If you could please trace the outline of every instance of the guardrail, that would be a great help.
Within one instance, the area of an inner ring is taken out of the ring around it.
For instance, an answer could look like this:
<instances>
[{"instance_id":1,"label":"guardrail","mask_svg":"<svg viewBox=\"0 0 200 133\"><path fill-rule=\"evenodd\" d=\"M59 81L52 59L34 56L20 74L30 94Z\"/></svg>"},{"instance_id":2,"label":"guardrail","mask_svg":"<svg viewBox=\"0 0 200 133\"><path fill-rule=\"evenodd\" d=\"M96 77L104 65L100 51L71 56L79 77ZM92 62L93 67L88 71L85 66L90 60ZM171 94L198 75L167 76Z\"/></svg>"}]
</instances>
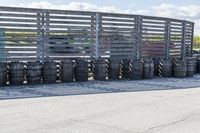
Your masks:
<instances>
[{"instance_id":1,"label":"guardrail","mask_svg":"<svg viewBox=\"0 0 200 133\"><path fill-rule=\"evenodd\" d=\"M42 61L47 60L63 60L69 58L73 59L74 58L131 58L170 58L191 56L192 52L193 37L194 23L188 21L168 18L144 16L138 15L106 13L77 11L57 10L41 9L21 8L7 7L0 7L0 31L5 31L0 33L0 61L23 61L38 60Z\"/></svg>"}]
</instances>

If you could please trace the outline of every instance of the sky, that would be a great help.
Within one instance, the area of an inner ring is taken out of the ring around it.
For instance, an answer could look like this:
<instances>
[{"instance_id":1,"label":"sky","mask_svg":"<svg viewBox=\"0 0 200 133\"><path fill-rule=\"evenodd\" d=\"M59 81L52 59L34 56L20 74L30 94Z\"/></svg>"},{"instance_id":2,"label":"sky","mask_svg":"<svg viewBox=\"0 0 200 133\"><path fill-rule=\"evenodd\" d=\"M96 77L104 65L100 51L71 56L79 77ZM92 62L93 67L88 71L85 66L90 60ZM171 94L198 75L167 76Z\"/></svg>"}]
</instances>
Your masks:
<instances>
[{"instance_id":1,"label":"sky","mask_svg":"<svg viewBox=\"0 0 200 133\"><path fill-rule=\"evenodd\" d=\"M145 15L158 16L176 18L180 19L184 19L195 22L195 35L200 35L200 0L0 0L0 6L9 6L26 7L41 8L58 9L73 10L94 11L110 12L119 13L123 13L136 14Z\"/></svg>"}]
</instances>

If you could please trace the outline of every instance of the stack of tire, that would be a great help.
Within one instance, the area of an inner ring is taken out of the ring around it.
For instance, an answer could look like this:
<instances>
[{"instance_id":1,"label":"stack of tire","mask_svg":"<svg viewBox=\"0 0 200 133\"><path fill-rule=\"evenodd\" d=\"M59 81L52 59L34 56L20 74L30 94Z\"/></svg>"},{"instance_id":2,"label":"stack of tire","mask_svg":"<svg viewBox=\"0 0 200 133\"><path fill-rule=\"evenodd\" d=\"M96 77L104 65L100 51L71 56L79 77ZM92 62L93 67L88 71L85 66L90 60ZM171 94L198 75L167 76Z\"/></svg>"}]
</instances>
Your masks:
<instances>
[{"instance_id":1,"label":"stack of tire","mask_svg":"<svg viewBox=\"0 0 200 133\"><path fill-rule=\"evenodd\" d=\"M69 82L73 82L74 80L74 68L73 61L71 60L64 60L66 61L62 61L61 66L61 81L66 83Z\"/></svg>"},{"instance_id":2,"label":"stack of tire","mask_svg":"<svg viewBox=\"0 0 200 133\"><path fill-rule=\"evenodd\" d=\"M130 65L130 73L129 71L130 75L130 79L133 80L139 80L143 78L143 64L141 60L131 60Z\"/></svg>"},{"instance_id":3,"label":"stack of tire","mask_svg":"<svg viewBox=\"0 0 200 133\"><path fill-rule=\"evenodd\" d=\"M92 67L95 81L96 80L106 80L107 74L107 65L106 60L102 59L98 59L94 61L93 60Z\"/></svg>"},{"instance_id":4,"label":"stack of tire","mask_svg":"<svg viewBox=\"0 0 200 133\"><path fill-rule=\"evenodd\" d=\"M37 83L41 83L42 75L42 64L38 61L36 62L28 62L27 65L27 69L26 73L27 83L32 84Z\"/></svg>"},{"instance_id":5,"label":"stack of tire","mask_svg":"<svg viewBox=\"0 0 200 133\"><path fill-rule=\"evenodd\" d=\"M160 62L160 58L155 58L153 59L154 67L154 74L155 76L159 76L159 70Z\"/></svg>"},{"instance_id":6,"label":"stack of tire","mask_svg":"<svg viewBox=\"0 0 200 133\"><path fill-rule=\"evenodd\" d=\"M7 84L7 63L0 62L0 86L3 86Z\"/></svg>"},{"instance_id":7,"label":"stack of tire","mask_svg":"<svg viewBox=\"0 0 200 133\"><path fill-rule=\"evenodd\" d=\"M46 61L45 63L44 61L43 68L43 82L46 83L56 83L57 79L57 63L52 61Z\"/></svg>"},{"instance_id":8,"label":"stack of tire","mask_svg":"<svg viewBox=\"0 0 200 133\"><path fill-rule=\"evenodd\" d=\"M195 74L198 73L198 57L192 57L192 58L194 62L194 66Z\"/></svg>"},{"instance_id":9,"label":"stack of tire","mask_svg":"<svg viewBox=\"0 0 200 133\"><path fill-rule=\"evenodd\" d=\"M174 62L173 69L173 73L174 77L179 78L185 78L187 75L187 65L185 60L181 59L175 59Z\"/></svg>"},{"instance_id":10,"label":"stack of tire","mask_svg":"<svg viewBox=\"0 0 200 133\"><path fill-rule=\"evenodd\" d=\"M200 58L198 58L197 67L197 73L200 73Z\"/></svg>"},{"instance_id":11,"label":"stack of tire","mask_svg":"<svg viewBox=\"0 0 200 133\"><path fill-rule=\"evenodd\" d=\"M173 64L172 61L168 59L161 59L159 65L159 76L162 77L172 77L172 73L173 71L172 70L173 66L172 68Z\"/></svg>"},{"instance_id":12,"label":"stack of tire","mask_svg":"<svg viewBox=\"0 0 200 133\"><path fill-rule=\"evenodd\" d=\"M109 59L109 63L108 61L109 65L108 64L109 67L108 69L109 73L109 79L114 80L119 79L120 75L120 60L116 59Z\"/></svg>"},{"instance_id":13,"label":"stack of tire","mask_svg":"<svg viewBox=\"0 0 200 133\"><path fill-rule=\"evenodd\" d=\"M121 73L123 79L129 79L129 65L130 61L127 59L123 59L121 63L121 71L122 75Z\"/></svg>"},{"instance_id":14,"label":"stack of tire","mask_svg":"<svg viewBox=\"0 0 200 133\"><path fill-rule=\"evenodd\" d=\"M150 79L154 78L154 64L153 60L148 59L144 59L146 60L143 60L143 78L146 79Z\"/></svg>"},{"instance_id":15,"label":"stack of tire","mask_svg":"<svg viewBox=\"0 0 200 133\"><path fill-rule=\"evenodd\" d=\"M78 82L83 82L88 81L88 73L89 71L88 66L88 62L87 61L82 59L78 59L77 61L76 59L75 68L75 80Z\"/></svg>"},{"instance_id":16,"label":"stack of tire","mask_svg":"<svg viewBox=\"0 0 200 133\"><path fill-rule=\"evenodd\" d=\"M25 75L25 66L24 68L25 64L22 62L11 62L9 65L9 80L10 84L18 85L23 84Z\"/></svg>"},{"instance_id":17,"label":"stack of tire","mask_svg":"<svg viewBox=\"0 0 200 133\"><path fill-rule=\"evenodd\" d=\"M187 77L193 77L195 73L195 66L194 68L195 63L193 59L194 58L187 58L186 60L187 68L187 72L186 73Z\"/></svg>"}]
</instances>

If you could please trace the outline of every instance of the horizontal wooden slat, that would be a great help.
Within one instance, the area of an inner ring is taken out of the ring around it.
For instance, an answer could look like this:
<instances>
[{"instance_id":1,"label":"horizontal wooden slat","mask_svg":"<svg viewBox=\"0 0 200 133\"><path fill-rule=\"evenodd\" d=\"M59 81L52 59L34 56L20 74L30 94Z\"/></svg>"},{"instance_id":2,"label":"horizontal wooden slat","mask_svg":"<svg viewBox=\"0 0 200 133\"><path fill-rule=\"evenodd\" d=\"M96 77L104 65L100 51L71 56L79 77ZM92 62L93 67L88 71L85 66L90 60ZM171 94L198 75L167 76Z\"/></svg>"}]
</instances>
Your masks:
<instances>
[{"instance_id":1,"label":"horizontal wooden slat","mask_svg":"<svg viewBox=\"0 0 200 133\"><path fill-rule=\"evenodd\" d=\"M0 28L1 26L10 27L37 27L37 24L26 24L12 23L0 23Z\"/></svg>"},{"instance_id":2,"label":"horizontal wooden slat","mask_svg":"<svg viewBox=\"0 0 200 133\"><path fill-rule=\"evenodd\" d=\"M27 22L32 23L36 23L39 21L32 19L23 19L9 18L0 18L0 21L7 22L20 22L29 23Z\"/></svg>"},{"instance_id":3,"label":"horizontal wooden slat","mask_svg":"<svg viewBox=\"0 0 200 133\"><path fill-rule=\"evenodd\" d=\"M25 14L11 13L0 13L0 16L9 17L22 18L37 18L37 15L35 14Z\"/></svg>"},{"instance_id":4,"label":"horizontal wooden slat","mask_svg":"<svg viewBox=\"0 0 200 133\"><path fill-rule=\"evenodd\" d=\"M91 22L85 22L81 21L83 22L79 21L55 21L51 20L53 21L46 21L47 23L54 24L64 24L62 25L66 24L65 25L69 24L73 24L74 26L74 24L81 25L91 25Z\"/></svg>"},{"instance_id":5,"label":"horizontal wooden slat","mask_svg":"<svg viewBox=\"0 0 200 133\"><path fill-rule=\"evenodd\" d=\"M38 54L34 53L9 53L3 52L5 53L0 53L0 56L26 56L24 57L29 56L36 56Z\"/></svg>"}]
</instances>

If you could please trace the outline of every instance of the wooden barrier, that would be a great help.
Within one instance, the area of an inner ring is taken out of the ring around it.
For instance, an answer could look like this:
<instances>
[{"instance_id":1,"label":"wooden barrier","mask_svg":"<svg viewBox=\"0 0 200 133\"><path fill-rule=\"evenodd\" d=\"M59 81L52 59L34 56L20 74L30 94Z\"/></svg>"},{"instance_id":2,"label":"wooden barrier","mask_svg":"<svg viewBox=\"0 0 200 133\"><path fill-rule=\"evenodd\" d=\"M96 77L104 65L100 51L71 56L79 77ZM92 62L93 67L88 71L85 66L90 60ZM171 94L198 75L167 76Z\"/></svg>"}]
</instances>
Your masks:
<instances>
[{"instance_id":1,"label":"wooden barrier","mask_svg":"<svg viewBox=\"0 0 200 133\"><path fill-rule=\"evenodd\" d=\"M125 58L129 59L152 58L163 58L186 57L191 55L193 40L193 35L194 23L187 21L167 18L136 15L92 12L60 10L38 9L24 8L4 7L0 6L0 61L35 61L56 60L74 59L81 58L87 59L100 58L114 58L121 59Z\"/></svg>"}]
</instances>

